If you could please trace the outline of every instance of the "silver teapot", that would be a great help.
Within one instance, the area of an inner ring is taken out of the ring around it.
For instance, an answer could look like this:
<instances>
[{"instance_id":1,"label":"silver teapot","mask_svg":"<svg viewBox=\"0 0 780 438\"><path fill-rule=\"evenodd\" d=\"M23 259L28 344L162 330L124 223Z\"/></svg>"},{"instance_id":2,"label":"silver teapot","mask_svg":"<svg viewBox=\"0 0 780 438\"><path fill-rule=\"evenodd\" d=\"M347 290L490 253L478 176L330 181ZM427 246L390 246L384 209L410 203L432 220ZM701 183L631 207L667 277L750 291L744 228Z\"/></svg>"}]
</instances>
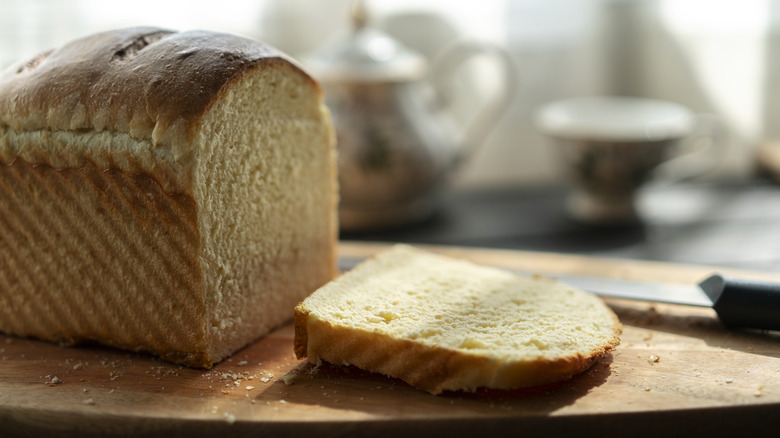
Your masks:
<instances>
[{"instance_id":1,"label":"silver teapot","mask_svg":"<svg viewBox=\"0 0 780 438\"><path fill-rule=\"evenodd\" d=\"M368 24L362 3L356 3L352 11L353 30L349 35L303 59L304 64L322 84L327 105L331 111L336 131L340 190L339 220L341 231L364 231L397 226L423 220L436 211L440 190L449 175L489 133L514 98L516 79L516 68L513 60L504 50L490 44L475 42L456 42L443 49L430 64L421 54L405 47L395 39ZM468 126L460 128L448 112L454 74L465 61L481 54L493 55L502 67L503 89L484 104Z\"/></svg>"}]
</instances>

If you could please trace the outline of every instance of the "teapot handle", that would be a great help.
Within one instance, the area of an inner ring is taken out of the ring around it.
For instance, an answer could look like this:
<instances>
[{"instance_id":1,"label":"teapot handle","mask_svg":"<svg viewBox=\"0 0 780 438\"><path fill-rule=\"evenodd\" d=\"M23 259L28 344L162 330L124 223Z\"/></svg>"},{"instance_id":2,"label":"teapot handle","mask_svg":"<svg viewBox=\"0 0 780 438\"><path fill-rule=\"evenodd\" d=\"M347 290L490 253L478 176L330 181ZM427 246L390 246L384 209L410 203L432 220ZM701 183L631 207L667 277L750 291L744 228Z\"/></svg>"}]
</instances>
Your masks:
<instances>
[{"instance_id":1,"label":"teapot handle","mask_svg":"<svg viewBox=\"0 0 780 438\"><path fill-rule=\"evenodd\" d=\"M501 78L502 82L493 94L476 112L463 130L459 144L462 155L470 155L478 146L482 144L504 114L515 98L518 86L518 69L515 59L503 48L495 44L472 40L457 40L443 48L433 59L431 73L432 85L440 106L445 107L451 103L450 92L455 74L469 59L482 55L488 55L501 67Z\"/></svg>"}]
</instances>

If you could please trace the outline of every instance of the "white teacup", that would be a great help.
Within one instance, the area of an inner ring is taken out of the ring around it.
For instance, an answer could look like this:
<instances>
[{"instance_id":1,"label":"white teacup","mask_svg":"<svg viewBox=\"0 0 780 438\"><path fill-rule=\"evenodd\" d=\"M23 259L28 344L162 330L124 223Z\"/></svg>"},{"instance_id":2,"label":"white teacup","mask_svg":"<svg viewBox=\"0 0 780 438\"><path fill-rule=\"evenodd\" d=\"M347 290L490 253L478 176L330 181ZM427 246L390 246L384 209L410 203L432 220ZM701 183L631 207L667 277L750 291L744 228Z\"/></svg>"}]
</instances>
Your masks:
<instances>
[{"instance_id":1,"label":"white teacup","mask_svg":"<svg viewBox=\"0 0 780 438\"><path fill-rule=\"evenodd\" d=\"M678 180L689 178L710 169L715 161L712 148L708 147L683 153L682 140L707 139L708 146L714 144L717 136L713 124L707 127L703 122L717 120L694 114L686 108L670 102L640 98L606 96L570 99L554 102L540 109L537 115L537 126L545 133L554 139L573 182L573 190L568 199L568 211L576 219L592 223L623 223L639 220L635 202L636 190L651 179L659 165L684 157L689 164L683 169L678 168L671 178ZM699 132L704 128L707 132Z\"/></svg>"}]
</instances>

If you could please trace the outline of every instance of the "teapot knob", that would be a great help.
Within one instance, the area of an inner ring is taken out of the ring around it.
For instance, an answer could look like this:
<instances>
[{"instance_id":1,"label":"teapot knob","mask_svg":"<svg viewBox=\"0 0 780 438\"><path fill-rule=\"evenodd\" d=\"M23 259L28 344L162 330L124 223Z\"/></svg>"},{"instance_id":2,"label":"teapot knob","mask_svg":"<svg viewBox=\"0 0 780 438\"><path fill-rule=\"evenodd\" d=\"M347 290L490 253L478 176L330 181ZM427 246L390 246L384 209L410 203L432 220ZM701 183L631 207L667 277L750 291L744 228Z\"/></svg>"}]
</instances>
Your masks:
<instances>
[{"instance_id":1,"label":"teapot knob","mask_svg":"<svg viewBox=\"0 0 780 438\"><path fill-rule=\"evenodd\" d=\"M359 30L366 27L368 20L368 15L364 0L357 0L353 2L351 9L351 23L355 31Z\"/></svg>"},{"instance_id":2,"label":"teapot knob","mask_svg":"<svg viewBox=\"0 0 780 438\"><path fill-rule=\"evenodd\" d=\"M302 58L304 65L322 84L347 84L416 81L426 76L428 72L427 60L420 54L404 46L398 41L378 29L371 26L369 14L363 0L357 0L352 4L350 17L352 26L351 32L345 32L336 39L328 42L309 55Z\"/></svg>"}]
</instances>

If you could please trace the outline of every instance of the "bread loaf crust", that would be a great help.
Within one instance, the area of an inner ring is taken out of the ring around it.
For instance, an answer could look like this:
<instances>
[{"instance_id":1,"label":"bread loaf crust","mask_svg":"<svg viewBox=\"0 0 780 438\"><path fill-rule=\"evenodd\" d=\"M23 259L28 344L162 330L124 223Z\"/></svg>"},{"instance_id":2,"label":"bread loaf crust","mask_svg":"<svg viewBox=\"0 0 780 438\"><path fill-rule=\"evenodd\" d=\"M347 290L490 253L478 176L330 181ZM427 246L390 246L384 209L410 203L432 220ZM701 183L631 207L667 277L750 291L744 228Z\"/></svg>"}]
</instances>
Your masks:
<instances>
[{"instance_id":1,"label":"bread loaf crust","mask_svg":"<svg viewBox=\"0 0 780 438\"><path fill-rule=\"evenodd\" d=\"M0 164L0 224L0 330L10 334L32 337L69 345L95 340L121 348L156 352L166 359L189 366L209 365L213 360L206 355L207 335L205 326L194 325L205 313L202 267L197 262L199 235L196 221L197 207L189 196L165 194L153 179L143 175L129 175L117 170L101 170L91 165L76 169L57 169L44 165L31 166L21 160L10 165ZM136 304L139 294L155 307L152 313ZM167 240L154 238L161 235L170 236ZM135 262L140 259L147 260L145 264Z\"/></svg>"},{"instance_id":2,"label":"bread loaf crust","mask_svg":"<svg viewBox=\"0 0 780 438\"><path fill-rule=\"evenodd\" d=\"M94 341L127 349L149 351L176 363L207 368L290 319L293 305L336 274L337 202L336 166L333 131L320 86L288 57L261 43L226 34L203 31L178 33L156 28L134 28L101 33L71 43L0 72L0 332L66 343Z\"/></svg>"},{"instance_id":3,"label":"bread loaf crust","mask_svg":"<svg viewBox=\"0 0 780 438\"><path fill-rule=\"evenodd\" d=\"M314 88L320 86L291 59L275 49L251 40L228 34L205 31L174 32L154 27L138 27L101 33L81 39L12 66L0 75L0 134L35 131L106 132L127 133L133 140L147 143L156 159L154 164L140 165L141 169L123 168L127 172L144 172L156 177L168 191L188 192L192 184L192 175L177 171L190 163L195 152L189 148L204 115L229 84L255 68L285 68L309 79ZM47 164L56 167L65 167L49 156L48 151L27 150L20 152L30 164ZM80 151L90 160L102 167L122 167L122 163L110 157L90 156L96 151ZM12 154L0 154L0 162L8 163ZM167 166L160 165L159 160L167 162ZM111 165L100 165L112 161Z\"/></svg>"}]
</instances>

